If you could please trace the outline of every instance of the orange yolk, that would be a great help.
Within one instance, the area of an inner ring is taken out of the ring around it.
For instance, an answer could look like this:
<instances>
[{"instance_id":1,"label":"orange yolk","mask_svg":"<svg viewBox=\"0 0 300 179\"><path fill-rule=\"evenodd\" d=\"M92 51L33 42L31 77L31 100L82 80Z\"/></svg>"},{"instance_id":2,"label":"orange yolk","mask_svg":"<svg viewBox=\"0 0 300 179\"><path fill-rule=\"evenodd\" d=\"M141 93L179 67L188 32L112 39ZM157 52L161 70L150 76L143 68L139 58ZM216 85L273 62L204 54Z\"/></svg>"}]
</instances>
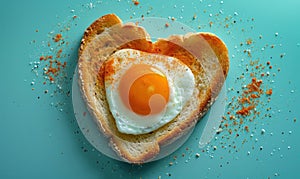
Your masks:
<instances>
[{"instance_id":1,"label":"orange yolk","mask_svg":"<svg viewBox=\"0 0 300 179\"><path fill-rule=\"evenodd\" d=\"M153 114L161 112L164 108L166 104L166 101L168 101L169 94L168 83L165 77L166 76L161 76L160 74L150 73L151 74L146 74L140 77L136 80L134 82L130 88L129 93L129 102L130 106L135 113L143 115L147 115L151 113Z\"/></svg>"},{"instance_id":2,"label":"orange yolk","mask_svg":"<svg viewBox=\"0 0 300 179\"><path fill-rule=\"evenodd\" d=\"M127 107L131 110L137 114L142 115L157 114L164 110L168 100L169 100L169 87L167 79L164 74L163 74L157 69L149 65L139 64L140 65L135 65L126 71L120 82L119 90L121 98Z\"/></svg>"}]
</instances>

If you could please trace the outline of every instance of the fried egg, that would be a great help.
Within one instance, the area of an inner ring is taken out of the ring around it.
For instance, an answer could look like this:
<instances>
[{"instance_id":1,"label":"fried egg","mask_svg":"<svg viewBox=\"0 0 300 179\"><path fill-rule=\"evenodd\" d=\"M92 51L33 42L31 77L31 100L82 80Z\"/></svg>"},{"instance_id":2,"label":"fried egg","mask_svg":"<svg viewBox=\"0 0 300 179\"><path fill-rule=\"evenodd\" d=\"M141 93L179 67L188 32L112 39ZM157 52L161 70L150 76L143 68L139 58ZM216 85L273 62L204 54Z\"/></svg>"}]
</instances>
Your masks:
<instances>
[{"instance_id":1,"label":"fried egg","mask_svg":"<svg viewBox=\"0 0 300 179\"><path fill-rule=\"evenodd\" d=\"M130 134L143 134L148 133L157 129L171 121L181 112L185 104L191 97L195 87L195 80L192 72L189 67L176 58L157 54L149 53L131 49L122 49L111 55L105 64L105 75L104 79L105 83L106 96L110 111L115 120L117 128L120 132Z\"/></svg>"}]
</instances>

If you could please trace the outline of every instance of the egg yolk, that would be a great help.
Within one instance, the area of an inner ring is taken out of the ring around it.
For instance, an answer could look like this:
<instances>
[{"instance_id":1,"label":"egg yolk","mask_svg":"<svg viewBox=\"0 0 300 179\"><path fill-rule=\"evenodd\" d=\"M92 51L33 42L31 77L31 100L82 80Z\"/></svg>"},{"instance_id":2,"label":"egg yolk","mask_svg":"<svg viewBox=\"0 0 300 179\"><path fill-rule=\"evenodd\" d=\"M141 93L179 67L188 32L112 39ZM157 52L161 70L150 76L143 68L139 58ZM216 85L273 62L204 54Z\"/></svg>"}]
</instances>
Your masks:
<instances>
[{"instance_id":1,"label":"egg yolk","mask_svg":"<svg viewBox=\"0 0 300 179\"><path fill-rule=\"evenodd\" d=\"M168 82L166 76L157 69L149 65L139 64L140 65L135 65L126 71L120 82L119 90L121 98L127 107L131 110L137 114L142 115L147 115L160 113L164 110L167 103L169 99L169 87Z\"/></svg>"}]
</instances>

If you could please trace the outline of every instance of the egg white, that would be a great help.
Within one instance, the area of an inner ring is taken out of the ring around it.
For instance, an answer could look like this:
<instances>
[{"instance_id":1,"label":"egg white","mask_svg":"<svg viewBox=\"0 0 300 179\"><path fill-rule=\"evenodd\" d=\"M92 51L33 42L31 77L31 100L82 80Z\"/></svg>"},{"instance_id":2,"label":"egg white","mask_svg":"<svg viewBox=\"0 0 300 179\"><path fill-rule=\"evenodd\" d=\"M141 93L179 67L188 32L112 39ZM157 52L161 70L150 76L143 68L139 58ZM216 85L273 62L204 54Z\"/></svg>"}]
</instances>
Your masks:
<instances>
[{"instance_id":1,"label":"egg white","mask_svg":"<svg viewBox=\"0 0 300 179\"><path fill-rule=\"evenodd\" d=\"M112 65L114 70L112 74L105 76L105 84L106 96L110 110L116 122L118 130L123 133L132 134L142 134L151 132L166 124L175 118L182 110L187 101L189 100L192 95L195 85L195 80L192 71L184 64L179 60L175 58L161 55L143 52L131 49L123 49L114 53L107 61L112 61ZM169 95L169 99L164 110L157 114L145 115L139 115L130 110L127 106L125 106L121 98L118 88L122 77L130 67L137 64L143 64L150 65L160 70L166 76L170 90ZM129 59L135 59L133 60L127 60Z\"/></svg>"}]
</instances>

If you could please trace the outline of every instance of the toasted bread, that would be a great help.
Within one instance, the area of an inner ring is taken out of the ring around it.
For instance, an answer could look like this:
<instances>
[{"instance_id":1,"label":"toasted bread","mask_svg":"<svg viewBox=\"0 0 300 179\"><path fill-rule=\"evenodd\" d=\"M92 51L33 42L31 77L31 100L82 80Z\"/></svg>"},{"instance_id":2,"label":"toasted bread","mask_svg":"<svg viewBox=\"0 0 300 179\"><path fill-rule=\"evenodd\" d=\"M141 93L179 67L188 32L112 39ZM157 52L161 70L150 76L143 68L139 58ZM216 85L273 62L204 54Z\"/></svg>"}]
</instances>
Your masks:
<instances>
[{"instance_id":1,"label":"toasted bread","mask_svg":"<svg viewBox=\"0 0 300 179\"><path fill-rule=\"evenodd\" d=\"M108 137L110 145L123 160L132 163L143 163L148 161L155 157L159 152L161 146L172 142L185 133L187 133L205 113L217 96L228 72L229 68L229 61L227 48L223 42L215 35L208 33L195 33L184 35L175 35L165 39L160 39L156 42L151 42L150 38L145 29L132 23L124 24L115 14L109 14L101 17L89 26L85 32L82 39L79 51L78 69L79 75L79 82L82 94L90 112L93 116L98 125L100 130ZM124 49L128 48L175 57L185 63L192 71L194 75L196 84L192 98L187 103L180 114L170 122L156 130L150 133L138 135L126 134L119 132L114 119L110 112L106 97L104 82L104 64L110 55L120 49Z\"/></svg>"}]
</instances>

